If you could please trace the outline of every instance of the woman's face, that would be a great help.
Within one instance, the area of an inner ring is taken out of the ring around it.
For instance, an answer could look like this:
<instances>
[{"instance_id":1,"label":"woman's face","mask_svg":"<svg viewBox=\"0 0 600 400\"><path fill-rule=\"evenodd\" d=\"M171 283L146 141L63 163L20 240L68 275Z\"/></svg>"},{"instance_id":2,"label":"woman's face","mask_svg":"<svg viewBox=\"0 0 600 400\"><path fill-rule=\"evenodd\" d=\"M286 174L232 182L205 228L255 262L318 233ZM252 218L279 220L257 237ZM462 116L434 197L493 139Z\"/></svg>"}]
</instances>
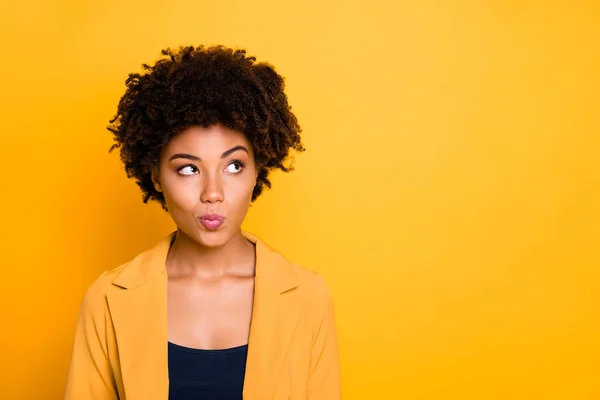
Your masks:
<instances>
[{"instance_id":1,"label":"woman's face","mask_svg":"<svg viewBox=\"0 0 600 400\"><path fill-rule=\"evenodd\" d=\"M179 229L189 237L204 246L216 247L227 243L234 235L239 234L250 204L257 177L257 170L252 147L244 134L226 127L220 123L206 128L201 126L192 126L177 135L162 149L158 174L152 174L155 189L163 193L169 213Z\"/></svg>"}]
</instances>

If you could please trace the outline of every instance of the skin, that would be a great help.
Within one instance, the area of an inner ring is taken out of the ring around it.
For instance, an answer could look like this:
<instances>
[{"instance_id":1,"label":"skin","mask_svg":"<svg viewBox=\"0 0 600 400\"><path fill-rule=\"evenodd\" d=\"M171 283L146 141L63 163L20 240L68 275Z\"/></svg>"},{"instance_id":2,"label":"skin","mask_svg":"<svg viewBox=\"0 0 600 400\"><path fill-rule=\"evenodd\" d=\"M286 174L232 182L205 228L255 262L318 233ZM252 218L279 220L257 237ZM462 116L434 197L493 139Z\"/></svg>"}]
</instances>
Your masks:
<instances>
[{"instance_id":1,"label":"skin","mask_svg":"<svg viewBox=\"0 0 600 400\"><path fill-rule=\"evenodd\" d=\"M178 134L162 149L159 168L153 172L152 177L155 189L163 193L170 214L177 227L177 234L167 256L166 267L168 278L168 337L171 342L188 347L202 349L222 349L240 346L248 343L253 301L255 266L255 246L242 235L241 226L251 202L252 192L258 176L251 144L243 133L218 124L209 127L193 126ZM225 217L224 224L215 230L209 230L200 223L198 217L205 214L219 214Z\"/></svg>"}]
</instances>

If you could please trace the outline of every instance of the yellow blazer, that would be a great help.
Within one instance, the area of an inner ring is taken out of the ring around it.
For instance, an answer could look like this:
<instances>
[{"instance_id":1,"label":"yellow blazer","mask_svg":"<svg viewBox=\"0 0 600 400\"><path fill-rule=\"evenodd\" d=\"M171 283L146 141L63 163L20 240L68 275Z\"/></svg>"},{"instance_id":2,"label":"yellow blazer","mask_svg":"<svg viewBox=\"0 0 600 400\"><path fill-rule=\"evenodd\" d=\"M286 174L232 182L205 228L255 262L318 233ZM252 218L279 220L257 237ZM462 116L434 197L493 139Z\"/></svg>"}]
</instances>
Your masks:
<instances>
[{"instance_id":1,"label":"yellow blazer","mask_svg":"<svg viewBox=\"0 0 600 400\"><path fill-rule=\"evenodd\" d=\"M76 329L65 394L65 400L119 399L124 400L168 400L167 276L165 262L174 231L158 243L155 247L140 254L131 261L104 273L88 288L83 299ZM319 274L294 264L268 245L252 234L242 231L245 237L256 245L256 263L254 299L243 393L244 400L291 399L336 400L341 398L338 346L332 297L324 280Z\"/></svg>"}]
</instances>

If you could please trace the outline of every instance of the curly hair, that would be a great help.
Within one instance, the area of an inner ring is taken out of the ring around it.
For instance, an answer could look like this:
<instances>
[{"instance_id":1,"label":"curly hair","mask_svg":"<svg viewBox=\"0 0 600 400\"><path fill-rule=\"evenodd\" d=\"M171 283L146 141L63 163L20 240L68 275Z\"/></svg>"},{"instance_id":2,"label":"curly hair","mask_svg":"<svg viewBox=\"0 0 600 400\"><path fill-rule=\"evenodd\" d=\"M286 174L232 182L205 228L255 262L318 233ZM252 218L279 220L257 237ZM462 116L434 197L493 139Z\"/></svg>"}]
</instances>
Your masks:
<instances>
[{"instance_id":1,"label":"curly hair","mask_svg":"<svg viewBox=\"0 0 600 400\"><path fill-rule=\"evenodd\" d=\"M145 73L130 73L126 82L127 89L119 102L117 112L107 129L113 133L114 143L108 152L120 147L120 155L128 178L134 178L142 191L144 204L151 200L159 202L166 211L164 195L155 189L151 177L152 170L159 166L161 149L174 136L193 125L209 126L219 123L245 134L253 147L258 174L257 181L252 194L253 203L266 187L271 188L269 173L276 168L288 173L294 166L284 164L292 149L298 152L305 151L300 138L301 129L284 92L284 81L271 64L256 61L256 57L246 55L246 50L226 48L222 45L207 47L201 45L195 48L191 46L180 46L177 50L162 49L161 54L169 57L160 59L151 66L142 63Z\"/></svg>"}]
</instances>

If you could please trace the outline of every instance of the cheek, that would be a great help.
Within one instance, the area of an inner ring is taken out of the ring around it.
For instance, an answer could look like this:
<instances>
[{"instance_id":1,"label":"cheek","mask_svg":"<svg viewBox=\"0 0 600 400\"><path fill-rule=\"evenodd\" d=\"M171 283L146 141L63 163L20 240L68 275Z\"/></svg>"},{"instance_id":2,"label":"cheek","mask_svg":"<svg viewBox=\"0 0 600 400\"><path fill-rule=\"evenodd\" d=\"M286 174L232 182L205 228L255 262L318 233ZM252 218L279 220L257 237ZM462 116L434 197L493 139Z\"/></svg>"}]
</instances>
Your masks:
<instances>
[{"instance_id":1,"label":"cheek","mask_svg":"<svg viewBox=\"0 0 600 400\"><path fill-rule=\"evenodd\" d=\"M247 200L250 201L253 192L256 184L257 182L255 175L251 175L246 184L244 193L246 197Z\"/></svg>"},{"instance_id":2,"label":"cheek","mask_svg":"<svg viewBox=\"0 0 600 400\"><path fill-rule=\"evenodd\" d=\"M248 179L233 185L230 187L229 200L230 202L235 204L236 208L240 209L242 211L248 208L256 182L254 179Z\"/></svg>"},{"instance_id":3,"label":"cheek","mask_svg":"<svg viewBox=\"0 0 600 400\"><path fill-rule=\"evenodd\" d=\"M168 206L170 205L169 209L189 209L195 207L199 200L199 194L196 188L183 180L173 181L167 181L163 186L163 192Z\"/></svg>"}]
</instances>

